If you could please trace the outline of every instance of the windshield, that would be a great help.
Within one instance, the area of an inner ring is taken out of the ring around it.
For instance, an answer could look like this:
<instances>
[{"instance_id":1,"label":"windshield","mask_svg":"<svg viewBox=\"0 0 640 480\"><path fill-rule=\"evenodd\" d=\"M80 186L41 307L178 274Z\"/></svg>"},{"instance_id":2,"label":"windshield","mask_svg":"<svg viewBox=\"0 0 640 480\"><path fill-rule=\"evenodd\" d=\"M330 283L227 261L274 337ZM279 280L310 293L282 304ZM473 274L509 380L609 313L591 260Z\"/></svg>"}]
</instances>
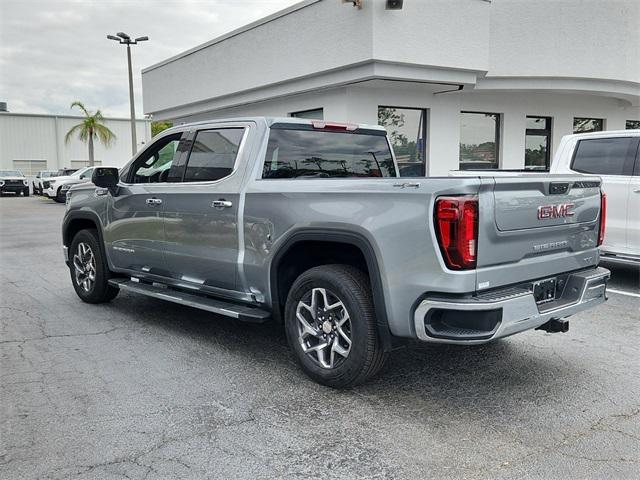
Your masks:
<instances>
[{"instance_id":1,"label":"windshield","mask_svg":"<svg viewBox=\"0 0 640 480\"><path fill-rule=\"evenodd\" d=\"M47 177L51 177L57 174L57 172L51 171L44 171L46 172L42 172L41 176L45 178Z\"/></svg>"},{"instance_id":2,"label":"windshield","mask_svg":"<svg viewBox=\"0 0 640 480\"><path fill-rule=\"evenodd\" d=\"M272 128L270 134L262 178L266 179L285 178L357 178L396 177L395 167L391 151L384 132L380 134L369 131L350 133L306 129Z\"/></svg>"},{"instance_id":3,"label":"windshield","mask_svg":"<svg viewBox=\"0 0 640 480\"><path fill-rule=\"evenodd\" d=\"M16 170L0 170L0 176L6 176L4 177L14 176L21 177L23 176L22 173Z\"/></svg>"},{"instance_id":4,"label":"windshield","mask_svg":"<svg viewBox=\"0 0 640 480\"><path fill-rule=\"evenodd\" d=\"M86 167L76 171L69 176L73 178L78 178L83 174L91 169L91 167Z\"/></svg>"}]
</instances>

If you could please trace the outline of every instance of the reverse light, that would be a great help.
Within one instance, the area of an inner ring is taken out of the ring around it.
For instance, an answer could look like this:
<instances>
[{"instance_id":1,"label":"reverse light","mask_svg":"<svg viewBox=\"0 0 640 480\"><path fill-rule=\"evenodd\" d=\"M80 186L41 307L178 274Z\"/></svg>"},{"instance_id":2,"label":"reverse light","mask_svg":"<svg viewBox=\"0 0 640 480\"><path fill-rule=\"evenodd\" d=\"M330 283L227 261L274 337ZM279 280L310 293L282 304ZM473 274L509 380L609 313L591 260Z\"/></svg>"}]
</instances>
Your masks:
<instances>
[{"instance_id":1,"label":"reverse light","mask_svg":"<svg viewBox=\"0 0 640 480\"><path fill-rule=\"evenodd\" d=\"M336 123L320 121L311 121L313 128L318 129L330 130L343 131L353 131L357 130L358 126L353 124Z\"/></svg>"},{"instance_id":2,"label":"reverse light","mask_svg":"<svg viewBox=\"0 0 640 480\"><path fill-rule=\"evenodd\" d=\"M435 215L436 232L440 248L448 268L455 270L473 269L476 267L478 235L478 200L477 196L466 195L468 196L455 196L439 197L436 202Z\"/></svg>"},{"instance_id":3,"label":"reverse light","mask_svg":"<svg viewBox=\"0 0 640 480\"><path fill-rule=\"evenodd\" d=\"M606 223L606 208L607 204L606 195L603 191L601 194L600 224L599 227L598 241L597 245L599 246L603 244L604 239L605 235Z\"/></svg>"}]
</instances>

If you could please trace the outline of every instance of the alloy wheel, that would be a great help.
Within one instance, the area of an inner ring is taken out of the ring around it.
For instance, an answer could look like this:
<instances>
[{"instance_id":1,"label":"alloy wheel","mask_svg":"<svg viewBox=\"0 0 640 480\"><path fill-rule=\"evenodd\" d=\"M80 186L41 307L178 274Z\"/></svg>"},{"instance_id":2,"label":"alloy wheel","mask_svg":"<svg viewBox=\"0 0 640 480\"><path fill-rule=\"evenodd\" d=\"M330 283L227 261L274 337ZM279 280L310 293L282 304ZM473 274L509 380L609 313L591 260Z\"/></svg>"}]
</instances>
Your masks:
<instances>
[{"instance_id":1,"label":"alloy wheel","mask_svg":"<svg viewBox=\"0 0 640 480\"><path fill-rule=\"evenodd\" d=\"M330 290L323 288L313 288L304 294L298 303L296 309L296 313L298 332L298 340L305 354L309 356L313 361L322 367L328 369L337 367L348 357L351 347L351 321L347 310L343 302Z\"/></svg>"},{"instance_id":2,"label":"alloy wheel","mask_svg":"<svg viewBox=\"0 0 640 480\"><path fill-rule=\"evenodd\" d=\"M76 284L82 288L85 292L90 293L92 290L95 283L96 275L96 264L95 257L91 248L86 242L79 242L75 253L73 259L74 272Z\"/></svg>"}]
</instances>

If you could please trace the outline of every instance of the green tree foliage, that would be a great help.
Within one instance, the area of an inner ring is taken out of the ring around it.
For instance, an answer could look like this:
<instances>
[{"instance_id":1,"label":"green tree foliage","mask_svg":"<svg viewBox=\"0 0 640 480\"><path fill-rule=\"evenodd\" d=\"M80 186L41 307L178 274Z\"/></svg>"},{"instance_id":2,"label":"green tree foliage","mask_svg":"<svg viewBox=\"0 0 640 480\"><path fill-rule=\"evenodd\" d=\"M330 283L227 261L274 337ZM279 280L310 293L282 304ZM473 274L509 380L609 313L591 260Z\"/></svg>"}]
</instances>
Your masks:
<instances>
[{"instance_id":1,"label":"green tree foliage","mask_svg":"<svg viewBox=\"0 0 640 480\"><path fill-rule=\"evenodd\" d=\"M88 144L89 162L89 166L94 166L94 140L96 139L102 143L108 149L116 139L116 136L108 127L103 124L104 118L100 110L92 113L86 108L82 102L78 101L74 101L69 108L78 107L86 117L81 122L70 129L65 136L65 142L68 143L75 133L80 140Z\"/></svg>"},{"instance_id":2,"label":"green tree foliage","mask_svg":"<svg viewBox=\"0 0 640 480\"><path fill-rule=\"evenodd\" d=\"M161 132L173 126L173 124L169 122L157 121L159 122L152 122L151 125L151 129L152 137L154 137L160 133Z\"/></svg>"}]
</instances>

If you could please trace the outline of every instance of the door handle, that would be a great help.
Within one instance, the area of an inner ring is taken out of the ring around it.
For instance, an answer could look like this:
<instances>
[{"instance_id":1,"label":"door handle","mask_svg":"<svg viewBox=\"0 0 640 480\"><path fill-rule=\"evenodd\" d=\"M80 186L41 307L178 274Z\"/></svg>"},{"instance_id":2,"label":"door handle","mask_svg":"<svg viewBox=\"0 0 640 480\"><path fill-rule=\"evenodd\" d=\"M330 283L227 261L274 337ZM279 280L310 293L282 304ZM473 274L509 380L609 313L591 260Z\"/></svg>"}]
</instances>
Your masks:
<instances>
[{"instance_id":1,"label":"door handle","mask_svg":"<svg viewBox=\"0 0 640 480\"><path fill-rule=\"evenodd\" d=\"M640 189L634 189L633 192L636 193L640 193Z\"/></svg>"},{"instance_id":2,"label":"door handle","mask_svg":"<svg viewBox=\"0 0 640 480\"><path fill-rule=\"evenodd\" d=\"M150 198L146 199L146 204L151 206L160 205L163 203L162 199L154 198Z\"/></svg>"},{"instance_id":3,"label":"door handle","mask_svg":"<svg viewBox=\"0 0 640 480\"><path fill-rule=\"evenodd\" d=\"M228 208L232 207L233 203L229 201L223 199L219 199L221 200L216 200L212 202L211 206L215 208Z\"/></svg>"}]
</instances>

